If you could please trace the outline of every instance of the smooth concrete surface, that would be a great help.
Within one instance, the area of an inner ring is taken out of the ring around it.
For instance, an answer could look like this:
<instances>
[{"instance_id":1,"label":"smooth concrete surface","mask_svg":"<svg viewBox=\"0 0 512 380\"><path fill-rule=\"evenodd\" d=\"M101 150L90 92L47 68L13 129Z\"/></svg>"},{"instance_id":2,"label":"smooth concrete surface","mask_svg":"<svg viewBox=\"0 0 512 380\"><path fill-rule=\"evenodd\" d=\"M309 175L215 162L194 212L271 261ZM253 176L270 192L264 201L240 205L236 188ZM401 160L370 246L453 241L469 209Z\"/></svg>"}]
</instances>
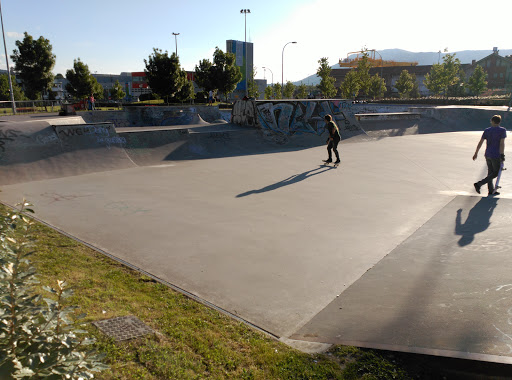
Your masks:
<instances>
[{"instance_id":1,"label":"smooth concrete surface","mask_svg":"<svg viewBox=\"0 0 512 380\"><path fill-rule=\"evenodd\" d=\"M447 356L512 363L512 278L509 270L512 266L512 240L510 236L512 216L512 200L494 197L457 196L418 230L345 291L291 338L336 344L355 344L359 346L374 347L385 342L388 349L435 354L442 352Z\"/></svg>"},{"instance_id":2,"label":"smooth concrete surface","mask_svg":"<svg viewBox=\"0 0 512 380\"><path fill-rule=\"evenodd\" d=\"M261 136L243 149L244 139L232 138L239 129L230 127L226 136L207 129L203 134L186 128L188 149L199 144L215 158L190 160L168 157L176 141L172 135L182 128L153 132L160 144L132 131L153 155L135 160L128 136L123 144L103 144L101 150L107 158L113 154L130 164L99 172L81 171L83 160L69 159L77 168L76 175L68 171L60 178L45 178L1 185L0 201L12 205L25 198L34 203L38 219L243 319L305 351L320 351L334 343L347 343L365 346L510 363L512 356L511 291L509 267L512 248L505 237L512 232L510 221L511 184L506 172L502 178L502 192L498 198L477 197L472 184L486 175L484 157L475 162L471 159L482 132L442 132L443 122L421 119L416 133L428 133L428 121L434 134L415 134L410 124L398 127L406 132L393 133L343 140L340 146L342 163L337 169L320 165L326 157L325 146L309 147L299 137L279 149L262 148L268 154L257 154L256 147L268 142ZM33 125L33 133L23 132L41 145L58 143L45 134L46 125ZM22 160L17 152L2 156L5 173L14 167L9 159ZM389 124L371 127L373 131L393 129ZM66 134L58 145L64 150L66 139L77 137ZM109 132L109 138L118 139L128 134ZM10 144L8 127L3 127L6 144ZM228 156L221 152L239 147ZM53 131L68 130L69 124ZM21 143L27 138L18 133Z\"/></svg>"}]
</instances>

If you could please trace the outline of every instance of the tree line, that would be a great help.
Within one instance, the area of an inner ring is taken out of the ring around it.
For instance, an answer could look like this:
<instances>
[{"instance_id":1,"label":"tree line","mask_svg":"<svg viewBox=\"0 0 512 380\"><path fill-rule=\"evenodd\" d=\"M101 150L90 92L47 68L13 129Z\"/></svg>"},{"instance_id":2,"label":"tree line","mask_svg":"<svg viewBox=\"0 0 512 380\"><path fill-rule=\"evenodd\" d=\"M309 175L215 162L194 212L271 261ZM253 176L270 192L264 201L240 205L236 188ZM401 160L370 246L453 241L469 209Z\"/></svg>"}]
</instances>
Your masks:
<instances>
[{"instance_id":1,"label":"tree line","mask_svg":"<svg viewBox=\"0 0 512 380\"><path fill-rule=\"evenodd\" d=\"M50 99L54 98L51 88L55 79L64 79L62 74L53 75L56 57L53 53L50 41L42 36L36 40L25 31L23 41L16 41L16 48L10 56L14 64L14 74L12 79L14 99L18 101L30 99L39 99L48 93ZM178 56L174 53L170 55L160 49L154 48L148 59L144 59L147 82L152 91L152 97L166 99L170 101L183 102L195 98L193 83L187 79L187 72L181 67ZM217 47L214 53L212 63L207 59L201 60L195 68L195 82L207 93L211 91L222 94L226 97L233 91L242 79L240 68L236 66L234 53L225 53ZM76 99L83 99L92 95L96 99L100 100L108 97L115 100L124 98L126 94L118 80L114 84L112 88L106 90L91 73L87 64L76 58L73 63L73 68L66 71L65 77L68 81L65 89ZM0 75L0 100L11 100L7 75ZM21 81L21 85L17 84L16 77ZM251 81L254 88L254 80Z\"/></svg>"},{"instance_id":2,"label":"tree line","mask_svg":"<svg viewBox=\"0 0 512 380\"><path fill-rule=\"evenodd\" d=\"M349 99L360 97L376 99L383 97L386 91L385 79L376 74L372 76L369 73L371 65L367 51L363 50L362 56L358 63L357 67L349 71L338 89L334 85L335 79L330 76L331 70L326 57L318 61L320 65L316 74L322 79L317 87L323 97L332 97L336 96ZM446 55L443 59L443 63L434 64L422 83L434 95L448 97L472 95L478 96L487 90L487 75L481 66L477 65L468 79L455 53ZM414 73L410 73L404 69L394 85L400 98L420 98L418 81Z\"/></svg>"},{"instance_id":3,"label":"tree line","mask_svg":"<svg viewBox=\"0 0 512 380\"><path fill-rule=\"evenodd\" d=\"M144 59L147 82L152 91L151 98L160 98L173 102L183 102L199 97L206 99L207 93L211 91L227 98L242 79L242 72L235 62L235 56L216 47L212 61L203 58L195 68L194 81L203 91L195 95L192 81L187 79L187 73L180 65L179 56L154 48L148 59ZM298 98L303 100L312 94L326 98L338 97L347 99L361 97L376 99L383 97L386 91L386 81L377 74L370 75L371 64L368 52L364 50L356 68L348 72L339 87L335 88L335 79L331 75L332 70L326 57L320 58L316 75L322 79L317 86L295 85L289 81L283 85L276 83L265 88L264 99ZM37 99L48 93L51 100L53 95L51 88L55 79L64 78L63 74L52 75L56 57L52 52L50 41L42 36L36 40L25 31L23 41L16 41L16 48L11 56L14 66L13 91L15 100ZM459 59L453 54L447 54L443 59L443 63L434 64L423 82L425 86L432 94L445 97L471 95L478 96L487 89L486 73L479 64L467 79ZM73 68L66 71L66 89L75 99L82 99L91 95L100 100L107 97L115 100L122 99L127 96L118 80L106 91L91 73L87 65L78 58L73 61ZM412 98L420 96L418 82L415 76L404 69L394 85L401 98ZM256 70L255 67L247 81L248 97L258 98L260 94L255 80ZM0 75L0 100L10 100L10 92L7 75ZM16 77L20 79L21 86L16 82Z\"/></svg>"}]
</instances>

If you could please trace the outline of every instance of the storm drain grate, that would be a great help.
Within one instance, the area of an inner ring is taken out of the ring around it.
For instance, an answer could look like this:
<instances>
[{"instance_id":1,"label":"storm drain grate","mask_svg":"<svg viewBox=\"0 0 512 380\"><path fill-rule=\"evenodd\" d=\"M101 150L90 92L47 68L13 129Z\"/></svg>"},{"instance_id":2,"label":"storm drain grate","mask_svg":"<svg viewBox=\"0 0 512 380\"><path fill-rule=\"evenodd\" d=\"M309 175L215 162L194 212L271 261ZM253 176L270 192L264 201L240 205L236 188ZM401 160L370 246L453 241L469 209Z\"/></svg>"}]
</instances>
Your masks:
<instances>
[{"instance_id":1,"label":"storm drain grate","mask_svg":"<svg viewBox=\"0 0 512 380\"><path fill-rule=\"evenodd\" d=\"M104 320L92 323L101 331L108 336L113 338L117 341L121 341L131 339L150 334L154 334L154 331L134 316L124 316L126 317L121 317Z\"/></svg>"}]
</instances>

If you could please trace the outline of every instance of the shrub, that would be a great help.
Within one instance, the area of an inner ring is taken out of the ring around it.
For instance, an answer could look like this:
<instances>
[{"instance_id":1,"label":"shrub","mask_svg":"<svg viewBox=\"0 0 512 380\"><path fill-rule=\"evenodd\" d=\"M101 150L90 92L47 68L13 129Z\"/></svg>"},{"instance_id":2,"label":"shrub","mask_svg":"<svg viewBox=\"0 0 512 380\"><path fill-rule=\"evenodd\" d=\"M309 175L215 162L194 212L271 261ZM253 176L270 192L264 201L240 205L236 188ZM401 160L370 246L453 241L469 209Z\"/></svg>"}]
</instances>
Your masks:
<instances>
[{"instance_id":1,"label":"shrub","mask_svg":"<svg viewBox=\"0 0 512 380\"><path fill-rule=\"evenodd\" d=\"M34 285L38 283L35 269L28 258L34 253L35 241L30 235L30 228L33 223L25 214L33 212L28 202L24 201L19 209L0 217L0 379L52 377L61 377L69 379L94 378L93 373L108 368L102 361L104 357L93 350L83 351L95 341L85 336L86 331L78 329L77 322L71 319L76 308L71 306L64 307L62 301L72 295L72 289L66 289L64 281L57 281L57 288L43 287L47 291L52 294L54 298L44 298L45 303L41 302L42 297L34 291ZM81 315L76 318L77 321L85 316Z\"/></svg>"}]
</instances>

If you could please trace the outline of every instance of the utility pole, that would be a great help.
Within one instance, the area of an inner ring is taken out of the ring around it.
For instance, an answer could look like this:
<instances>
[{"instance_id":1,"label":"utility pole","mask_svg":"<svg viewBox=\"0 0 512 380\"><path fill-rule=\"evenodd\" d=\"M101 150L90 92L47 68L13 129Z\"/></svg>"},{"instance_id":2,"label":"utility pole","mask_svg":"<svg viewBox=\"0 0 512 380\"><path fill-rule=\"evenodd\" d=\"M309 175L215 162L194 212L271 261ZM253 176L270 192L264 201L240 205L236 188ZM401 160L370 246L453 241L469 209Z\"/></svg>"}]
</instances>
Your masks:
<instances>
[{"instance_id":1,"label":"utility pole","mask_svg":"<svg viewBox=\"0 0 512 380\"><path fill-rule=\"evenodd\" d=\"M3 22L3 17L1 7L1 0L0 2L0 17L2 28L2 32L4 45L6 61L6 65L7 69L8 77L10 91L11 99L13 114L16 114L16 105L14 100L14 96L12 84L12 81L10 73L8 57L5 39L4 27Z\"/></svg>"}]
</instances>

